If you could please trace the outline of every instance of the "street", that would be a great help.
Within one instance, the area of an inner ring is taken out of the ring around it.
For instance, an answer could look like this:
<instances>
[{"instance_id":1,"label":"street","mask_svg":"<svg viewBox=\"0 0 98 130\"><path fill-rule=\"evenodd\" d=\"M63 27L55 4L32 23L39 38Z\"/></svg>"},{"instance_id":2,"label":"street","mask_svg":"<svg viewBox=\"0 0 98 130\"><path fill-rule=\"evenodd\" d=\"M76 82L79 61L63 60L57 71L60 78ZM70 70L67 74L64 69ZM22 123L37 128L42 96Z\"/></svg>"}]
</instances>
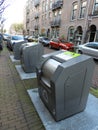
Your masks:
<instances>
[{"instance_id":1,"label":"street","mask_svg":"<svg viewBox=\"0 0 98 130\"><path fill-rule=\"evenodd\" d=\"M59 50L53 49L48 48L50 47L44 47L44 54L51 53L57 51Z\"/></svg>"}]
</instances>

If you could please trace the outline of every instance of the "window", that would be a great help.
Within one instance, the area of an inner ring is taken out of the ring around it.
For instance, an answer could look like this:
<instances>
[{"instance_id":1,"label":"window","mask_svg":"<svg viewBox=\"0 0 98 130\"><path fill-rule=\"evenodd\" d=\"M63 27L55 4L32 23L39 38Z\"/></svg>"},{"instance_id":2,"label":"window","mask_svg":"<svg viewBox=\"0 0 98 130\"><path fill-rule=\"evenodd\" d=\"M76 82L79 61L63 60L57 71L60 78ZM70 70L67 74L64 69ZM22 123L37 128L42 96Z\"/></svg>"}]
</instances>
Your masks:
<instances>
[{"instance_id":1,"label":"window","mask_svg":"<svg viewBox=\"0 0 98 130\"><path fill-rule=\"evenodd\" d=\"M73 6L72 15L72 20L76 19L77 12L77 8L78 6L76 1L74 4L73 2Z\"/></svg>"},{"instance_id":2,"label":"window","mask_svg":"<svg viewBox=\"0 0 98 130\"><path fill-rule=\"evenodd\" d=\"M49 7L51 10L52 6L52 0L50 0L50 4Z\"/></svg>"},{"instance_id":3,"label":"window","mask_svg":"<svg viewBox=\"0 0 98 130\"><path fill-rule=\"evenodd\" d=\"M39 19L36 19L36 23L39 23Z\"/></svg>"},{"instance_id":4,"label":"window","mask_svg":"<svg viewBox=\"0 0 98 130\"><path fill-rule=\"evenodd\" d=\"M44 25L44 20L45 22L44 18L44 14L42 17L42 25Z\"/></svg>"},{"instance_id":5,"label":"window","mask_svg":"<svg viewBox=\"0 0 98 130\"><path fill-rule=\"evenodd\" d=\"M47 18L47 14L45 14L45 21Z\"/></svg>"},{"instance_id":6,"label":"window","mask_svg":"<svg viewBox=\"0 0 98 130\"><path fill-rule=\"evenodd\" d=\"M55 11L53 14L54 17L62 15L61 14L61 10L57 10L59 11Z\"/></svg>"},{"instance_id":7,"label":"window","mask_svg":"<svg viewBox=\"0 0 98 130\"><path fill-rule=\"evenodd\" d=\"M52 13L50 11L48 17L49 15L49 21L53 20L52 19Z\"/></svg>"},{"instance_id":8,"label":"window","mask_svg":"<svg viewBox=\"0 0 98 130\"><path fill-rule=\"evenodd\" d=\"M68 33L68 40L69 42L73 42L74 34L74 27L70 27Z\"/></svg>"},{"instance_id":9,"label":"window","mask_svg":"<svg viewBox=\"0 0 98 130\"><path fill-rule=\"evenodd\" d=\"M53 16L56 17L57 15L57 11L55 11L54 13L53 11Z\"/></svg>"},{"instance_id":10,"label":"window","mask_svg":"<svg viewBox=\"0 0 98 130\"><path fill-rule=\"evenodd\" d=\"M57 28L56 31L56 37L59 37L59 28Z\"/></svg>"},{"instance_id":11,"label":"window","mask_svg":"<svg viewBox=\"0 0 98 130\"><path fill-rule=\"evenodd\" d=\"M23 40L24 39L23 36L12 36L12 40Z\"/></svg>"},{"instance_id":12,"label":"window","mask_svg":"<svg viewBox=\"0 0 98 130\"><path fill-rule=\"evenodd\" d=\"M60 9L58 12L58 15L61 15L62 11Z\"/></svg>"},{"instance_id":13,"label":"window","mask_svg":"<svg viewBox=\"0 0 98 130\"><path fill-rule=\"evenodd\" d=\"M49 6L48 0L46 0L45 3L45 11L49 10L48 9L48 4Z\"/></svg>"},{"instance_id":14,"label":"window","mask_svg":"<svg viewBox=\"0 0 98 130\"><path fill-rule=\"evenodd\" d=\"M45 1L43 1L42 6L42 12L46 11L45 10Z\"/></svg>"},{"instance_id":15,"label":"window","mask_svg":"<svg viewBox=\"0 0 98 130\"><path fill-rule=\"evenodd\" d=\"M98 15L98 0L95 0L94 7L93 15L94 13L94 15Z\"/></svg>"},{"instance_id":16,"label":"window","mask_svg":"<svg viewBox=\"0 0 98 130\"><path fill-rule=\"evenodd\" d=\"M84 18L86 11L86 9L87 1L81 1L81 5L80 14L80 18Z\"/></svg>"},{"instance_id":17,"label":"window","mask_svg":"<svg viewBox=\"0 0 98 130\"><path fill-rule=\"evenodd\" d=\"M90 48L97 49L98 49L98 44L94 43L96 44L92 43L88 43L90 44L86 44L85 46Z\"/></svg>"},{"instance_id":18,"label":"window","mask_svg":"<svg viewBox=\"0 0 98 130\"><path fill-rule=\"evenodd\" d=\"M59 29L54 28L53 30L52 28L51 37L53 38L54 37L55 38L59 36Z\"/></svg>"}]
</instances>

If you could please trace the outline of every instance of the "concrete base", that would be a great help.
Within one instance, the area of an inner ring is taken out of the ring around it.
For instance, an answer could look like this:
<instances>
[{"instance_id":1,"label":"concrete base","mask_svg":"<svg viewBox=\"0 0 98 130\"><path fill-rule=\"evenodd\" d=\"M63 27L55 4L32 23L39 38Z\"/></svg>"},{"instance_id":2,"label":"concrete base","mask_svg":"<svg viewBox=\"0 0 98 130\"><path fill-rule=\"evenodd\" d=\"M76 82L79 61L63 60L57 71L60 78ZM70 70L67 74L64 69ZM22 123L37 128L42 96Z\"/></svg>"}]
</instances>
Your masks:
<instances>
[{"instance_id":1,"label":"concrete base","mask_svg":"<svg viewBox=\"0 0 98 130\"><path fill-rule=\"evenodd\" d=\"M87 104L86 109L82 112L70 117L65 119L58 122L57 122L53 119L51 115L47 109L44 105L40 98L38 93L38 89L36 88L37 89L33 89L27 90L27 91L31 99L31 100L35 107L44 125L46 130L98 130L98 99L92 95L90 93L89 95Z\"/></svg>"},{"instance_id":2,"label":"concrete base","mask_svg":"<svg viewBox=\"0 0 98 130\"><path fill-rule=\"evenodd\" d=\"M24 80L22 79L27 79L36 78L36 73L25 73L21 66L22 65L17 65L15 66L17 71L18 71L19 74L21 79Z\"/></svg>"},{"instance_id":3,"label":"concrete base","mask_svg":"<svg viewBox=\"0 0 98 130\"><path fill-rule=\"evenodd\" d=\"M20 60L18 60L14 59L14 55L10 55L10 58L12 62L20 62Z\"/></svg>"}]
</instances>

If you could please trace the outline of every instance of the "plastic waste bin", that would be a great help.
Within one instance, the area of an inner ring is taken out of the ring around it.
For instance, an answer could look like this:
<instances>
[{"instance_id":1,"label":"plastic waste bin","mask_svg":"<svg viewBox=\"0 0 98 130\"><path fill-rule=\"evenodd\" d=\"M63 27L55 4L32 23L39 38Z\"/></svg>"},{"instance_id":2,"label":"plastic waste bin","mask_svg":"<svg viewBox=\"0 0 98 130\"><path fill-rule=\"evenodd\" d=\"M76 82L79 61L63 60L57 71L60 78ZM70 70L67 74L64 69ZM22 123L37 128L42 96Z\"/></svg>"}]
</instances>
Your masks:
<instances>
[{"instance_id":1,"label":"plastic waste bin","mask_svg":"<svg viewBox=\"0 0 98 130\"><path fill-rule=\"evenodd\" d=\"M86 106L88 96L89 92L89 89L91 85L91 81L94 68L94 62L92 57L85 55L83 55L67 51L58 51L58 52L43 56L43 60L41 66L37 67L37 73L38 85L38 89L39 95L41 99L50 112L54 119L57 121L64 119L70 116L80 112L84 110Z\"/></svg>"},{"instance_id":2,"label":"plastic waste bin","mask_svg":"<svg viewBox=\"0 0 98 130\"><path fill-rule=\"evenodd\" d=\"M21 60L21 65L24 71L24 72L29 73L36 72L36 67L40 62L42 56L44 52L44 48L43 48L42 44L33 42L34 43L26 43L22 45L20 51L21 55L20 62Z\"/></svg>"}]
</instances>

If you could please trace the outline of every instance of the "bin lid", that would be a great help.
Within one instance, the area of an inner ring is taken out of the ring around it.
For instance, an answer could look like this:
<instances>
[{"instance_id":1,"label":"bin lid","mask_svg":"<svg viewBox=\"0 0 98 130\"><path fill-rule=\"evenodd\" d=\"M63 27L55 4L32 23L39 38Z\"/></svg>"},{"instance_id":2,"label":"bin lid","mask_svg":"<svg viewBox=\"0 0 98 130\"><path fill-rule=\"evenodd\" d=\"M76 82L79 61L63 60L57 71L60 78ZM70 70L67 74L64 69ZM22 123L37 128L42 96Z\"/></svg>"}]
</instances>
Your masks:
<instances>
[{"instance_id":1,"label":"bin lid","mask_svg":"<svg viewBox=\"0 0 98 130\"><path fill-rule=\"evenodd\" d=\"M61 53L56 55L56 57L60 58L67 61L67 60L80 56L80 54L74 52L66 51Z\"/></svg>"}]
</instances>

